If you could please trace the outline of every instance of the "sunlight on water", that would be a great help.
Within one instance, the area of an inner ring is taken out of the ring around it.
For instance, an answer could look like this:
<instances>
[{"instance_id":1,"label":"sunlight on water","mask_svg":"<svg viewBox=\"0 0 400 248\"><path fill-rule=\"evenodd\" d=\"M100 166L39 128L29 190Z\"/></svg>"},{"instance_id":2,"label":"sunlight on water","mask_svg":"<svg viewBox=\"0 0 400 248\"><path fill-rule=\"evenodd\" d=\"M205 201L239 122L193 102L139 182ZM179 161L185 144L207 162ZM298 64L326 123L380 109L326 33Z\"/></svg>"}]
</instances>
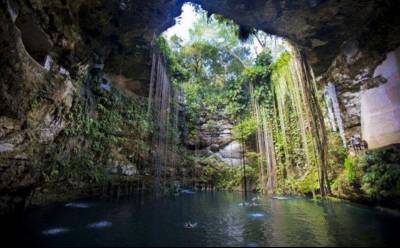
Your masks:
<instances>
[{"instance_id":1,"label":"sunlight on water","mask_svg":"<svg viewBox=\"0 0 400 248\"><path fill-rule=\"evenodd\" d=\"M260 212L256 212L252 213L249 213L248 216L250 219L255 220L262 220L266 218L267 218L267 214Z\"/></svg>"},{"instance_id":2,"label":"sunlight on water","mask_svg":"<svg viewBox=\"0 0 400 248\"><path fill-rule=\"evenodd\" d=\"M42 234L47 235L57 235L62 234L70 231L68 230L70 229L62 228L52 228L54 229L50 229L42 232Z\"/></svg>"},{"instance_id":3,"label":"sunlight on water","mask_svg":"<svg viewBox=\"0 0 400 248\"><path fill-rule=\"evenodd\" d=\"M66 206L64 207L71 208L79 208L84 209L89 208L89 205L84 203L68 203L64 205Z\"/></svg>"},{"instance_id":4,"label":"sunlight on water","mask_svg":"<svg viewBox=\"0 0 400 248\"><path fill-rule=\"evenodd\" d=\"M112 223L107 221L100 221L102 222L93 223L87 226L90 228L93 228L98 229L110 227L112 226Z\"/></svg>"}]
</instances>

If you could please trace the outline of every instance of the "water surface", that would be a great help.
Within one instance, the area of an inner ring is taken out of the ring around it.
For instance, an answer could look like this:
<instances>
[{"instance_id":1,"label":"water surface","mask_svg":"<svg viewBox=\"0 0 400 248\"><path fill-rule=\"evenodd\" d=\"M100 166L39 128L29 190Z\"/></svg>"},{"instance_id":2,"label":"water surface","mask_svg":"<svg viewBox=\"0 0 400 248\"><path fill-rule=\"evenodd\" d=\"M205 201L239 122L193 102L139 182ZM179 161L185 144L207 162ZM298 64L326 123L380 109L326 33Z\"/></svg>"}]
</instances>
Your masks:
<instances>
[{"instance_id":1,"label":"water surface","mask_svg":"<svg viewBox=\"0 0 400 248\"><path fill-rule=\"evenodd\" d=\"M245 246L249 247L266 246L378 246L400 243L400 217L372 208L347 203L329 202L317 202L306 199L279 199L261 198L254 204L243 204L243 197L237 193L196 193L153 200L135 196L116 201L108 200L95 200L67 203L30 211L25 221L29 230L39 244L51 246ZM186 228L185 223L195 224L193 228Z\"/></svg>"}]
</instances>

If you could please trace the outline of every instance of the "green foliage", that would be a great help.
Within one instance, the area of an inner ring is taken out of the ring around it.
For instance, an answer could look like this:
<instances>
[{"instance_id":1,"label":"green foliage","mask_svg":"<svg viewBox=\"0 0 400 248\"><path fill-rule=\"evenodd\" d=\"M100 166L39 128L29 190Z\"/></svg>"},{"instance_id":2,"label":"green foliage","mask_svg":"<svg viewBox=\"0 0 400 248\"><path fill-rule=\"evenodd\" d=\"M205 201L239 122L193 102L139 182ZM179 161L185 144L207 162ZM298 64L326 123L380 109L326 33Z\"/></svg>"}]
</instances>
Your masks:
<instances>
[{"instance_id":1,"label":"green foliage","mask_svg":"<svg viewBox=\"0 0 400 248\"><path fill-rule=\"evenodd\" d=\"M314 93L313 85L302 76L305 72L297 64L302 62L297 60L296 55L285 51L278 60L269 68L270 72L269 76L271 84L270 89L271 93L263 97L259 98L259 102L263 102L273 112L269 116L272 120L274 138L277 155L279 185L282 185L280 190L284 192L306 194L319 192L320 185L319 184L320 180L319 170L327 170L325 167L320 155L323 151L322 136L319 132L321 128L318 112L320 99ZM332 150L332 165L337 159L336 155Z\"/></svg>"},{"instance_id":2,"label":"green foliage","mask_svg":"<svg viewBox=\"0 0 400 248\"><path fill-rule=\"evenodd\" d=\"M160 36L157 41L157 45L156 48L158 48L162 54L163 54L167 61L168 70L170 74L171 77L176 80L183 81L190 77L189 73L182 65L177 55L175 50L173 50L168 42L164 37ZM178 37L175 36L171 38L172 40L171 42L174 47L174 49L180 49L181 47L180 41Z\"/></svg>"},{"instance_id":3,"label":"green foliage","mask_svg":"<svg viewBox=\"0 0 400 248\"><path fill-rule=\"evenodd\" d=\"M206 111L211 114L222 112L238 124L234 129L235 139L245 142L253 138L258 128L268 122L268 129L272 129L272 133L277 161L278 194L316 194L319 190L319 170L322 165L320 156L321 151L319 127L316 110L321 100L316 93L313 97L303 93L311 90L307 82L300 78L302 71L298 68L294 57L288 52L284 52L277 61L273 62L271 50L266 49L255 58L251 55L247 45L238 39L239 27L233 23L219 16L208 17L204 12L190 32L190 41L184 42L176 36L167 41L160 39L160 48L167 58L173 80L182 90L184 95L189 133L198 135L195 130L202 112ZM333 188L341 194L363 193L370 198L378 199L393 196L398 196L400 191L400 175L398 161L386 160L389 155L382 152L370 152L360 158L349 156L348 151L343 145L339 135L335 133L328 133L328 166L329 176L333 181ZM217 161L196 157L190 160L200 175L202 181L216 181L219 189L237 189L242 183L243 177L241 168L232 168L222 165ZM259 174L258 162L260 158L250 160L247 173L251 182L257 182ZM253 114L250 107L256 102L260 121L249 117ZM114 121L118 123L118 118Z\"/></svg>"},{"instance_id":4,"label":"green foliage","mask_svg":"<svg viewBox=\"0 0 400 248\"><path fill-rule=\"evenodd\" d=\"M292 58L289 52L284 52L274 64L272 65L271 70L278 74L285 73L289 64L292 59Z\"/></svg>"},{"instance_id":5,"label":"green foliage","mask_svg":"<svg viewBox=\"0 0 400 248\"><path fill-rule=\"evenodd\" d=\"M250 98L249 94L248 85L244 80L233 80L228 83L225 90L226 108L226 113L233 118L239 118L243 116L248 115Z\"/></svg>"},{"instance_id":6,"label":"green foliage","mask_svg":"<svg viewBox=\"0 0 400 248\"><path fill-rule=\"evenodd\" d=\"M196 135L197 122L204 111L208 114L214 114L223 113L239 125L235 127L234 133L236 140L248 141L257 132L257 120L250 117L251 98L249 84L255 85L256 98L265 102L271 102L270 85L270 66L272 62L271 52L267 50L261 53L256 59L251 56L248 46L238 39L239 27L232 22L216 16L209 18L204 14L194 25L190 33L190 40L184 43L177 37L172 37L168 42L171 49L163 49L172 62L176 61L185 72L186 78L173 78L180 87L185 96L186 124L190 134ZM216 170L209 162L202 161L210 171L204 173L208 176L221 179L220 188L230 189L240 186L242 179L240 168L228 168ZM248 166L249 181L257 181L259 172L258 161Z\"/></svg>"},{"instance_id":7,"label":"green foliage","mask_svg":"<svg viewBox=\"0 0 400 248\"><path fill-rule=\"evenodd\" d=\"M238 190L243 181L243 177L242 172L239 168L234 168L226 167L224 171L222 172L221 176L221 180L218 180L217 188L221 190Z\"/></svg>"},{"instance_id":8,"label":"green foliage","mask_svg":"<svg viewBox=\"0 0 400 248\"><path fill-rule=\"evenodd\" d=\"M218 178L216 187L220 190L227 190L231 191L240 190L242 185L243 185L243 169L240 167L235 167L233 168L225 165L220 173ZM257 183L258 177L258 171L257 164L254 168L251 164L246 166L246 178L247 182L249 185L253 185Z\"/></svg>"},{"instance_id":9,"label":"green foliage","mask_svg":"<svg viewBox=\"0 0 400 248\"><path fill-rule=\"evenodd\" d=\"M254 63L258 66L263 67L266 69L272 65L273 64L273 60L272 55L270 50L264 50L258 55L256 59L256 63Z\"/></svg>"},{"instance_id":10,"label":"green foliage","mask_svg":"<svg viewBox=\"0 0 400 248\"><path fill-rule=\"evenodd\" d=\"M249 101L247 83L239 79L245 67L251 63L251 55L248 46L238 39L237 34L238 26L232 22L216 16L208 17L206 13L199 11L200 16L190 31L190 39L184 42L179 37L174 36L169 39L167 44L164 38L160 38L159 42L160 50L166 55L173 80L183 92L186 98L187 126L191 129L195 127L201 111L207 109L208 112L213 113L222 112L233 118L246 113Z\"/></svg>"},{"instance_id":11,"label":"green foliage","mask_svg":"<svg viewBox=\"0 0 400 248\"><path fill-rule=\"evenodd\" d=\"M328 136L329 143L328 144L328 164L331 171L335 171L342 168L343 164L344 164L346 159L348 156L348 150L345 146L344 148L341 138L339 134L334 132L330 132Z\"/></svg>"},{"instance_id":12,"label":"green foliage","mask_svg":"<svg viewBox=\"0 0 400 248\"><path fill-rule=\"evenodd\" d=\"M112 159L117 155L117 159L121 157L130 158L138 157L148 151L148 146L143 143L152 128L148 119L145 101L135 96L129 96L120 90L114 88L109 92L98 90L94 99L95 103L89 104L81 98L76 98L69 116L67 116L68 126L63 132L60 138L60 142L48 147L44 153L42 173L48 182L60 182L64 181L73 186L81 181L90 184L95 184L103 182L111 176L109 164ZM90 89L94 91L97 85L92 81ZM118 146L119 152L116 151Z\"/></svg>"},{"instance_id":13,"label":"green foliage","mask_svg":"<svg viewBox=\"0 0 400 248\"><path fill-rule=\"evenodd\" d=\"M267 50L260 53L256 59L256 62L254 66L246 68L243 72L240 79L241 81L254 86L254 94L255 100L261 104L267 105L269 109L272 107L271 94L271 81L272 65L273 67L271 52Z\"/></svg>"},{"instance_id":14,"label":"green foliage","mask_svg":"<svg viewBox=\"0 0 400 248\"><path fill-rule=\"evenodd\" d=\"M383 150L369 151L362 155L354 157L348 157L345 162L345 168L341 174L337 178L334 184L334 188L339 195L343 195L352 198L364 197L372 201L391 199L396 199L400 197L400 164L399 164L397 152L390 149L381 149Z\"/></svg>"},{"instance_id":15,"label":"green foliage","mask_svg":"<svg viewBox=\"0 0 400 248\"><path fill-rule=\"evenodd\" d=\"M249 139L249 137L255 134L257 130L257 121L255 118L251 117L244 120L238 125L234 127L233 132L235 140L239 140L243 142L244 142Z\"/></svg>"},{"instance_id":16,"label":"green foliage","mask_svg":"<svg viewBox=\"0 0 400 248\"><path fill-rule=\"evenodd\" d=\"M382 199L390 197L400 197L400 165L398 160L392 160L393 155L391 151L385 150L380 151L372 151L367 153L360 161L359 165L364 173L362 180L362 185L361 189L370 197L374 199Z\"/></svg>"},{"instance_id":17,"label":"green foliage","mask_svg":"<svg viewBox=\"0 0 400 248\"><path fill-rule=\"evenodd\" d=\"M316 170L312 170L305 175L301 178L291 176L286 178L282 184L278 188L276 192L279 195L307 195L311 193L314 195L317 190L318 190L319 186L318 178L318 174Z\"/></svg>"},{"instance_id":18,"label":"green foliage","mask_svg":"<svg viewBox=\"0 0 400 248\"><path fill-rule=\"evenodd\" d=\"M345 174L347 177L347 181L348 181L350 185L354 185L356 183L357 179L357 169L358 159L355 157L348 157L345 161L344 165L345 169Z\"/></svg>"}]
</instances>

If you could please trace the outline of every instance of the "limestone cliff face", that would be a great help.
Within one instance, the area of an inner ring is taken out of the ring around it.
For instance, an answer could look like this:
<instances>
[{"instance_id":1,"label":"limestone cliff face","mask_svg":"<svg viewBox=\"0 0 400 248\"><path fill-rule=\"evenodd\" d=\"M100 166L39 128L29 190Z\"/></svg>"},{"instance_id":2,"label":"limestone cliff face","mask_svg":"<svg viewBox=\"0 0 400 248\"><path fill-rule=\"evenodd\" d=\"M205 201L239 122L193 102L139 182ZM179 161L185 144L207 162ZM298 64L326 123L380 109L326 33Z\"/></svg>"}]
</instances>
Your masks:
<instances>
[{"instance_id":1,"label":"limestone cliff face","mask_svg":"<svg viewBox=\"0 0 400 248\"><path fill-rule=\"evenodd\" d=\"M36 186L40 176L35 173L32 158L38 152L37 147L53 142L56 137L66 126L65 114L70 111L76 89L73 84L73 80L78 81L83 74L84 68L79 68L76 72L73 79L68 72L60 67L54 69L58 72L50 74L49 68L45 68L45 61L50 49L57 42L44 32L39 23L40 19L25 16L25 8L14 3L3 4L0 14L1 25L1 66L0 71L3 76L0 83L1 87L0 100L0 170L1 178L0 189L1 193L0 202L0 209L2 210L23 204L25 198L29 195L32 188ZM31 34L24 31L33 32L32 37L26 37ZM62 47L58 47L60 51L64 51ZM68 32L68 27L63 31Z\"/></svg>"},{"instance_id":2,"label":"limestone cliff face","mask_svg":"<svg viewBox=\"0 0 400 248\"><path fill-rule=\"evenodd\" d=\"M333 83L337 91L341 115L344 123L345 133L347 141L353 136L359 136L366 140L370 145L370 149L384 147L392 144L396 144L400 142L397 134L400 121L400 117L396 111L398 104L399 79L397 75L399 69L397 57L398 50L381 54L374 50L366 50L361 48L359 42L353 40L344 44L341 51L332 64L329 69L319 80L322 86L326 82Z\"/></svg>"},{"instance_id":3,"label":"limestone cliff face","mask_svg":"<svg viewBox=\"0 0 400 248\"><path fill-rule=\"evenodd\" d=\"M375 69L374 77L380 77L386 80L387 82L377 87L370 89L365 89L361 95L361 108L362 132L364 139L368 142L371 149L384 147L390 145L399 143L400 139L400 63L399 59L400 51L400 47L394 51L388 54L384 62Z\"/></svg>"},{"instance_id":4,"label":"limestone cliff face","mask_svg":"<svg viewBox=\"0 0 400 248\"><path fill-rule=\"evenodd\" d=\"M71 4L61 1L2 1L0 15L1 24L0 37L1 48L0 71L3 76L0 81L0 213L22 210L34 189L40 189L35 195L50 194L49 188L42 188L48 180L47 175L59 173L54 157L55 153L50 150L54 148L60 152L59 161L67 161L74 158L79 151L85 154L85 150L92 152L91 143L83 138L67 138L65 132L72 127L73 109L77 109L82 101L87 101L89 107L86 111L94 120L98 114L96 103L99 93L92 92L95 86L105 93L109 90L112 81L117 85L112 73L108 76L104 72L104 55L96 51L96 46L85 40L85 33L80 29L77 14L82 7L78 1ZM110 172L131 178L137 175L137 167L128 160L135 160L122 153L133 154L119 147L109 155ZM69 178L62 178L59 183L64 185L60 195L67 195L73 192L74 187L81 190L91 183L83 180L79 181ZM59 191L58 185L46 185L52 190ZM43 167L44 163L49 168L47 173Z\"/></svg>"},{"instance_id":5,"label":"limestone cliff face","mask_svg":"<svg viewBox=\"0 0 400 248\"><path fill-rule=\"evenodd\" d=\"M233 128L234 127L233 122L220 111L215 114L211 114L205 109L200 120L199 118L198 124L194 133L188 135L186 142L186 146L195 151L199 155L205 158L214 158L230 166L235 167L242 165L242 159L243 149L241 144L234 139Z\"/></svg>"},{"instance_id":6,"label":"limestone cliff face","mask_svg":"<svg viewBox=\"0 0 400 248\"><path fill-rule=\"evenodd\" d=\"M68 118L78 99L92 95L81 84L88 76L90 68L100 70L107 76L100 79L107 84L111 82L119 87L142 96L148 95L151 62L150 49L153 38L174 24L174 18L179 15L183 0L162 0L142 1L120 0L51 0L5 0L0 3L0 143L0 209L10 211L16 206L23 206L26 198L43 180L36 174L34 161L41 153L40 147L54 144L65 129L69 126ZM212 13L218 13L234 20L245 29L256 28L287 38L297 45L313 67L322 87L330 81L337 86L339 98L347 136L361 132L361 116L360 91L366 88L373 88L386 82L386 78L373 75L374 70L385 58L386 54L400 45L400 16L397 2L380 0L363 1L345 0L304 0L296 1L256 0L252 1L242 0L192 0ZM123 170L128 174L135 173L132 165L125 161ZM80 146L87 147L83 141ZM128 160L125 155L121 160ZM116 162L117 167L122 163Z\"/></svg>"}]
</instances>

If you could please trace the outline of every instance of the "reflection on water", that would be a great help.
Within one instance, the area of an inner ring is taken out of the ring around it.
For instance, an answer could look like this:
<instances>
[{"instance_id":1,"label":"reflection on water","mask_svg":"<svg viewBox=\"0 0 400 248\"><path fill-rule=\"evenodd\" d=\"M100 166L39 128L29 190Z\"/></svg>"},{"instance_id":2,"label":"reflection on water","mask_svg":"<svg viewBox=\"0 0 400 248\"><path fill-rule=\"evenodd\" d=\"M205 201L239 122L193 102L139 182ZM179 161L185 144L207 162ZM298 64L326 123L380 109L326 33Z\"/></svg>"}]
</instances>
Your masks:
<instances>
[{"instance_id":1,"label":"reflection on water","mask_svg":"<svg viewBox=\"0 0 400 248\"><path fill-rule=\"evenodd\" d=\"M373 209L346 203L324 202L316 202L304 199L285 199L284 201L265 198L256 198L257 206L239 207L243 200L240 194L232 193L197 193L156 200L142 199L138 196L121 200L117 202L104 200L88 202L91 208L66 208L62 205L31 211L26 220L31 231L42 244L52 246L244 246L248 247L275 246L371 246L394 244L400 241L398 230L400 220L398 216ZM196 228L186 228L185 223L195 224Z\"/></svg>"},{"instance_id":2,"label":"reflection on water","mask_svg":"<svg viewBox=\"0 0 400 248\"><path fill-rule=\"evenodd\" d=\"M69 230L65 228L51 228L53 229L46 230L42 232L45 235L57 235L68 232Z\"/></svg>"},{"instance_id":3,"label":"reflection on water","mask_svg":"<svg viewBox=\"0 0 400 248\"><path fill-rule=\"evenodd\" d=\"M89 205L84 203L68 203L64 205L66 206L64 207L73 208L83 208L81 209L89 208Z\"/></svg>"},{"instance_id":4,"label":"reflection on water","mask_svg":"<svg viewBox=\"0 0 400 248\"><path fill-rule=\"evenodd\" d=\"M255 212L253 213L249 213L248 215L251 220L262 220L266 218L267 216L267 214L259 212Z\"/></svg>"},{"instance_id":5,"label":"reflection on water","mask_svg":"<svg viewBox=\"0 0 400 248\"><path fill-rule=\"evenodd\" d=\"M107 221L103 221L99 222L88 225L89 228L98 228L96 229L111 227L112 225L112 223Z\"/></svg>"},{"instance_id":6,"label":"reflection on water","mask_svg":"<svg viewBox=\"0 0 400 248\"><path fill-rule=\"evenodd\" d=\"M289 197L279 196L275 196L271 198L274 200L289 200L292 198Z\"/></svg>"}]
</instances>

